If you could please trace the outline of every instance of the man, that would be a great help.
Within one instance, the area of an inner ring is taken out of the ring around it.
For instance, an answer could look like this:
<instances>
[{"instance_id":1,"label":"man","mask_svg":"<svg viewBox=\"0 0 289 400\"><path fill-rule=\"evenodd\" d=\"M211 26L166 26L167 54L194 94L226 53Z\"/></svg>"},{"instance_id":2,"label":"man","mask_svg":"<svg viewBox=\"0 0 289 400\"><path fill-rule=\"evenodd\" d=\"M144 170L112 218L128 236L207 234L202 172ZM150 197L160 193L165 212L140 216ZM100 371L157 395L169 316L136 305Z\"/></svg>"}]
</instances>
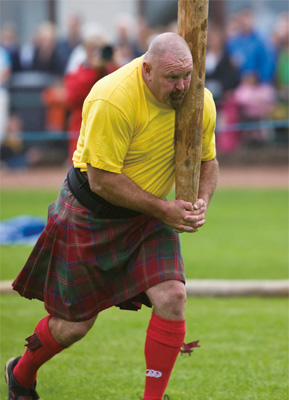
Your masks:
<instances>
[{"instance_id":1,"label":"man","mask_svg":"<svg viewBox=\"0 0 289 400\"><path fill-rule=\"evenodd\" d=\"M248 75L255 74L259 82L262 83L272 84L273 83L276 66L276 50L272 44L269 37L264 40L264 39L255 28L254 11L250 8L245 8L236 15L237 30L234 34L229 36L226 42L227 50L232 61L237 68L241 80Z\"/></svg>"},{"instance_id":2,"label":"man","mask_svg":"<svg viewBox=\"0 0 289 400\"><path fill-rule=\"evenodd\" d=\"M139 309L142 303L153 307L153 313L147 331L145 354L147 367L144 400L162 398L185 335L185 319L184 312L186 296L184 270L180 250L178 232L195 232L204 224L207 207L215 189L218 169L214 141L215 109L211 95L206 91L205 98L203 148L199 198L194 205L183 200L165 201L174 181L174 109L181 104L189 88L193 66L191 54L186 42L176 34L168 33L156 36L145 55L97 82L84 102L82 127L71 169L61 188L58 200L50 206L47 226L39 239L26 264L12 286L24 297L42 299L49 314L39 322L33 335L27 339L27 349L22 357L9 360L6 365L6 375L11 399L38 399L35 389L37 369L53 356L82 338L93 325L98 313L114 304L123 309Z\"/></svg>"},{"instance_id":3,"label":"man","mask_svg":"<svg viewBox=\"0 0 289 400\"><path fill-rule=\"evenodd\" d=\"M91 27L84 32L81 48L84 50L85 59L75 70L67 72L64 78L64 84L66 96L66 103L70 114L68 122L68 150L69 160L71 160L77 145L78 134L81 126L82 118L82 106L85 99L93 85L101 78L116 70L117 66L113 59L113 50L110 46L105 46L105 37L99 31L99 29L92 29Z\"/></svg>"}]
</instances>

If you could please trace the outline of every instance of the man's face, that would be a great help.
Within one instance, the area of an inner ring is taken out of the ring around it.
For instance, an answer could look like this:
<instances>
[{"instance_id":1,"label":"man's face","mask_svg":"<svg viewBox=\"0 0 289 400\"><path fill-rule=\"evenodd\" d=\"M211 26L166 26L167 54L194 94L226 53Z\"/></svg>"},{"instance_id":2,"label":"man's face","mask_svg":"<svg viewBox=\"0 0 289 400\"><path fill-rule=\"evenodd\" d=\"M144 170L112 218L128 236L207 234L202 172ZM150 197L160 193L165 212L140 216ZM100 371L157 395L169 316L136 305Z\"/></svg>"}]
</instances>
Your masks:
<instances>
[{"instance_id":1,"label":"man's face","mask_svg":"<svg viewBox=\"0 0 289 400\"><path fill-rule=\"evenodd\" d=\"M148 86L153 95L162 103L170 106L176 108L181 105L190 86L191 80L191 76L193 65L191 54L189 52L181 57L177 57L169 53L165 54L162 58L151 63L148 74L150 79L149 78Z\"/></svg>"}]
</instances>

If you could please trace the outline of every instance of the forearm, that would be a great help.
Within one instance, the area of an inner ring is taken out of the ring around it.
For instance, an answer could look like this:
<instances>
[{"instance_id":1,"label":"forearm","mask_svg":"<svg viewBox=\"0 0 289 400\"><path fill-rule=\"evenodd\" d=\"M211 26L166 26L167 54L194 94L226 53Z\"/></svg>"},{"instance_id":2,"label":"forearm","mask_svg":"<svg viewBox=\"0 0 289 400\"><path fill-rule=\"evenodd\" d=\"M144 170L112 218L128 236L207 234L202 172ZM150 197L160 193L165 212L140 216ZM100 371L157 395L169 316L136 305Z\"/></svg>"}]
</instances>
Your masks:
<instances>
[{"instance_id":1,"label":"forearm","mask_svg":"<svg viewBox=\"0 0 289 400\"><path fill-rule=\"evenodd\" d=\"M128 208L159 219L179 232L196 232L199 226L198 223L203 220L203 209L196 210L190 202L186 202L182 200L176 200L168 201L162 200L138 187L130 178L123 174L117 174L95 168L87 163L89 183L91 190L108 201L115 205Z\"/></svg>"},{"instance_id":2,"label":"forearm","mask_svg":"<svg viewBox=\"0 0 289 400\"><path fill-rule=\"evenodd\" d=\"M215 159L201 163L199 190L198 197L204 200L206 204L207 209L213 195L215 191L218 179L219 172L219 168L217 159Z\"/></svg>"},{"instance_id":3,"label":"forearm","mask_svg":"<svg viewBox=\"0 0 289 400\"><path fill-rule=\"evenodd\" d=\"M149 215L156 217L161 219L166 205L164 201L138 187L130 178L123 174L117 174L106 171L96 169L88 165L88 176L91 190L99 195L111 203L118 206L124 207Z\"/></svg>"}]
</instances>

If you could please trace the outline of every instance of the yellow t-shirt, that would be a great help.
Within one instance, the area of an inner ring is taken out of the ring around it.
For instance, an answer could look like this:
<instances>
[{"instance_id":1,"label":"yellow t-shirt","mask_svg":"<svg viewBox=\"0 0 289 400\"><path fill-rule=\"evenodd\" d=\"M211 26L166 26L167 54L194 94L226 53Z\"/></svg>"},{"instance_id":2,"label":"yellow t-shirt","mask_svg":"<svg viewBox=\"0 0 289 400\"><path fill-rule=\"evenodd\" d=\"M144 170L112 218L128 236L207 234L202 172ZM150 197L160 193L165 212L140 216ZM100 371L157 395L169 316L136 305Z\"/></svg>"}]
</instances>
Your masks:
<instances>
[{"instance_id":1,"label":"yellow t-shirt","mask_svg":"<svg viewBox=\"0 0 289 400\"><path fill-rule=\"evenodd\" d=\"M74 166L86 172L88 163L94 167L115 173L123 173L131 179L141 188L162 199L166 197L173 186L175 170L174 159L174 140L175 110L170 107L159 102L152 94L143 80L141 68L143 57L140 57L97 82L94 86L84 102L82 114L82 124L76 150L73 156ZM209 161L215 157L215 137L214 133L216 117L215 105L211 93L206 89L204 101L202 160Z\"/></svg>"}]
</instances>

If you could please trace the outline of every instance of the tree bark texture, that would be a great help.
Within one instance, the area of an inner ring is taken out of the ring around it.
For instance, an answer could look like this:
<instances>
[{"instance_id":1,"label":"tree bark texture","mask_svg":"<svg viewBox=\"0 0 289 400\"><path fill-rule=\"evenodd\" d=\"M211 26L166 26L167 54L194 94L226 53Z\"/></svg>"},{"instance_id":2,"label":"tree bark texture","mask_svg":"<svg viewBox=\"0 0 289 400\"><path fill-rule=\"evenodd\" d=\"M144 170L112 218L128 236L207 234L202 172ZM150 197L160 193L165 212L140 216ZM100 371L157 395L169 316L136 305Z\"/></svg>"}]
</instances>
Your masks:
<instances>
[{"instance_id":1,"label":"tree bark texture","mask_svg":"<svg viewBox=\"0 0 289 400\"><path fill-rule=\"evenodd\" d=\"M198 197L202 144L203 111L205 78L205 66L207 39L208 13L208 0L178 0L178 34L184 38L189 45L193 58L193 69L191 85L183 103L176 111L175 136L175 165L176 199L180 199L194 203Z\"/></svg>"}]
</instances>

